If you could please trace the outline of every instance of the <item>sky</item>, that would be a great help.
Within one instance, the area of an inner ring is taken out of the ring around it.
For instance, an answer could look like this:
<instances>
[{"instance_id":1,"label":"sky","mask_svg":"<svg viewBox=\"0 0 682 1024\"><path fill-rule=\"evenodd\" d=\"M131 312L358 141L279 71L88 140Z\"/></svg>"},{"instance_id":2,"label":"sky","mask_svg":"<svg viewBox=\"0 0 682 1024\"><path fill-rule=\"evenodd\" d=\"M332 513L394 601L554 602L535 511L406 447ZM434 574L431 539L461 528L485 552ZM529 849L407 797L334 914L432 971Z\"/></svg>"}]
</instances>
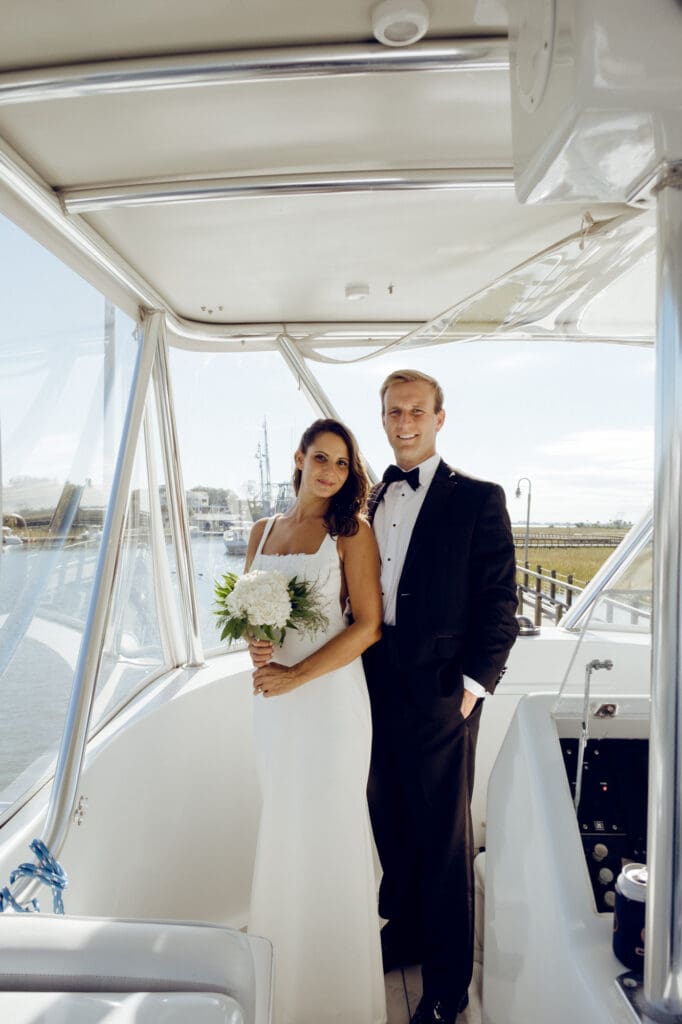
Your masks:
<instances>
[{"instance_id":1,"label":"sky","mask_svg":"<svg viewBox=\"0 0 682 1024\"><path fill-rule=\"evenodd\" d=\"M437 347L344 366L311 365L338 413L353 430L373 471L379 476L392 458L380 421L379 385L387 374L398 367L412 366L437 376L445 390L446 422L438 438L440 454L451 464L465 472L500 483L504 487L512 520L526 521L527 484L523 482L521 500L514 495L521 476L531 480L531 521L537 522L637 520L651 503L653 450L653 350L603 344L482 342ZM266 417L273 481L288 478L299 436L314 416L290 374L274 353L229 357L175 351L171 357L180 436L186 452L183 462L187 487L227 478L235 489L259 471L255 455Z\"/></svg>"},{"instance_id":2,"label":"sky","mask_svg":"<svg viewBox=\"0 0 682 1024\"><path fill-rule=\"evenodd\" d=\"M527 483L520 499L514 495L520 477L531 480L531 522L636 521L646 510L652 499L654 350L606 344L485 341L408 350L349 365L310 364L339 414L353 430L371 467L379 476L392 457L380 424L379 389L383 377L396 368L412 366L437 376L445 389L446 422L439 436L439 453L458 469L503 485L513 522L526 520ZM86 428L89 414L96 417L102 389L98 379L104 302L94 290L6 220L0 218L0 251L4 256L0 279L0 420L4 485L18 476L42 476L61 482L76 471L95 481L105 473L101 430ZM221 354L172 350L171 367L185 486L210 485L244 493L249 481L258 481L257 447L264 444L263 423L267 419L272 482L288 480L298 437L316 415L277 352ZM109 444L122 418L132 362L132 321L117 315L118 378L114 422L108 426ZM81 445L84 429L92 441L89 450Z\"/></svg>"}]
</instances>

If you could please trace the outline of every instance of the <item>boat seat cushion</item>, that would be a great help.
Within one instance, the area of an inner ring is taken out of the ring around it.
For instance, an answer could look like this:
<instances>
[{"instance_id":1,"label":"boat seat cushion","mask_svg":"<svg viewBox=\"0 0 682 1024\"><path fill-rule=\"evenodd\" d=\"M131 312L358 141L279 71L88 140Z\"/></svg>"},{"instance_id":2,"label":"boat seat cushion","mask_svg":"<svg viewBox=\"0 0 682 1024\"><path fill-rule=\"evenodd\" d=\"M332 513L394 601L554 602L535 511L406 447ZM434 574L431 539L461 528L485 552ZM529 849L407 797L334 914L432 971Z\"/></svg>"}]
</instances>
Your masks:
<instances>
[{"instance_id":1,"label":"boat seat cushion","mask_svg":"<svg viewBox=\"0 0 682 1024\"><path fill-rule=\"evenodd\" d=\"M0 992L0 1019L15 1024L88 1024L106 1019L107 1024L188 1024L245 1024L245 1019L239 1006L231 997L216 993L150 992L127 993L43 992Z\"/></svg>"},{"instance_id":2,"label":"boat seat cushion","mask_svg":"<svg viewBox=\"0 0 682 1024\"><path fill-rule=\"evenodd\" d=\"M92 993L134 993L140 1000L154 993L167 998L170 993L201 996L204 1016L184 1017L205 1024L223 1020L240 1024L259 1024L268 1020L272 971L272 948L268 941L232 929L208 924L155 921L133 921L34 914L4 914L0 916L0 993L79 993L92 997ZM217 996L229 997L220 1011L216 1002L209 1012L210 998ZM233 1000L243 1017L235 1017L229 1001ZM228 1006L233 1016L214 1016ZM13 1020L11 1016L0 1014L0 1020Z\"/></svg>"}]
</instances>

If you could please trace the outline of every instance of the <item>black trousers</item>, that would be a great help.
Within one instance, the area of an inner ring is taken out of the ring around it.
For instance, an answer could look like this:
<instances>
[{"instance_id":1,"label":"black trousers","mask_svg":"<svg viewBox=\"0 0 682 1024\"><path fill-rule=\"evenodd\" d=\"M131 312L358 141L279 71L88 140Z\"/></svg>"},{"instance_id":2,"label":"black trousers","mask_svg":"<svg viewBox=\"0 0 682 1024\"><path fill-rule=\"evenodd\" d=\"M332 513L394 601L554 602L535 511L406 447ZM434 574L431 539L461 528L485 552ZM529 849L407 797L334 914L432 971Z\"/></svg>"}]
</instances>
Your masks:
<instances>
[{"instance_id":1,"label":"black trousers","mask_svg":"<svg viewBox=\"0 0 682 1024\"><path fill-rule=\"evenodd\" d=\"M474 914L473 839L470 806L473 787L476 743L483 701L479 700L471 715L464 721L459 710L462 696L427 700L415 690L410 673L401 666L395 650L395 630L385 627L384 638L365 653L364 660L373 716L373 745L368 794L372 826L383 870L379 904L380 915L388 920L385 936L396 951L405 950L405 962L421 962L425 996L443 1001L448 1009L455 1009L471 980L473 964Z\"/></svg>"}]
</instances>

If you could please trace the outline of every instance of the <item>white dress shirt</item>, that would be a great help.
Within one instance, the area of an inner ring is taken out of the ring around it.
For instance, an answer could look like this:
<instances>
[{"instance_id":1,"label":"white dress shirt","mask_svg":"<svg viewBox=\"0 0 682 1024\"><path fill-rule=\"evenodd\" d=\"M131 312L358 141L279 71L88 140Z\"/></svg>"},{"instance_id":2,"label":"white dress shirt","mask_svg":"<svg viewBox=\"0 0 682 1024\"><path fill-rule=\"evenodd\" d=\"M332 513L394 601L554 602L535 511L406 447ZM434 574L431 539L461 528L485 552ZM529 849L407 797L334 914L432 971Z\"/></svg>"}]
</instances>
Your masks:
<instances>
[{"instance_id":1,"label":"white dress shirt","mask_svg":"<svg viewBox=\"0 0 682 1024\"><path fill-rule=\"evenodd\" d=\"M385 489L383 499L376 508L373 526L381 557L381 584L384 613L383 620L388 625L395 625L397 591L413 529L427 492L434 477L441 458L436 453L419 465L419 485L415 491L405 480L390 483ZM485 697L486 691L482 685L464 675L464 687L478 697Z\"/></svg>"}]
</instances>

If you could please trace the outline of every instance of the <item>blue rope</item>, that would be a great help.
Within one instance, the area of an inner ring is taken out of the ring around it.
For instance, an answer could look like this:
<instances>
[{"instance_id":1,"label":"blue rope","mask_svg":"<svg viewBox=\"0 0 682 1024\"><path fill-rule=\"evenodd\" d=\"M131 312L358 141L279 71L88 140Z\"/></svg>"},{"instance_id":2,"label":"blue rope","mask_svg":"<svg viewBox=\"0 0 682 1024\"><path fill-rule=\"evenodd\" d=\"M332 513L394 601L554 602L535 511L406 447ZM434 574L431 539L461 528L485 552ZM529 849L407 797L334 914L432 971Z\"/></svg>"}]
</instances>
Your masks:
<instances>
[{"instance_id":1,"label":"blue rope","mask_svg":"<svg viewBox=\"0 0 682 1024\"><path fill-rule=\"evenodd\" d=\"M64 914L62 892L67 887L68 881L65 871L52 855L42 840L36 838L30 843L30 848L37 858L38 864L28 863L21 864L11 872L9 882L10 887L21 877L35 878L52 889L53 901L53 913L58 914ZM9 907L16 912L25 913L40 912L40 907L37 899L32 899L27 906L20 906L7 885L0 890L0 913Z\"/></svg>"}]
</instances>

